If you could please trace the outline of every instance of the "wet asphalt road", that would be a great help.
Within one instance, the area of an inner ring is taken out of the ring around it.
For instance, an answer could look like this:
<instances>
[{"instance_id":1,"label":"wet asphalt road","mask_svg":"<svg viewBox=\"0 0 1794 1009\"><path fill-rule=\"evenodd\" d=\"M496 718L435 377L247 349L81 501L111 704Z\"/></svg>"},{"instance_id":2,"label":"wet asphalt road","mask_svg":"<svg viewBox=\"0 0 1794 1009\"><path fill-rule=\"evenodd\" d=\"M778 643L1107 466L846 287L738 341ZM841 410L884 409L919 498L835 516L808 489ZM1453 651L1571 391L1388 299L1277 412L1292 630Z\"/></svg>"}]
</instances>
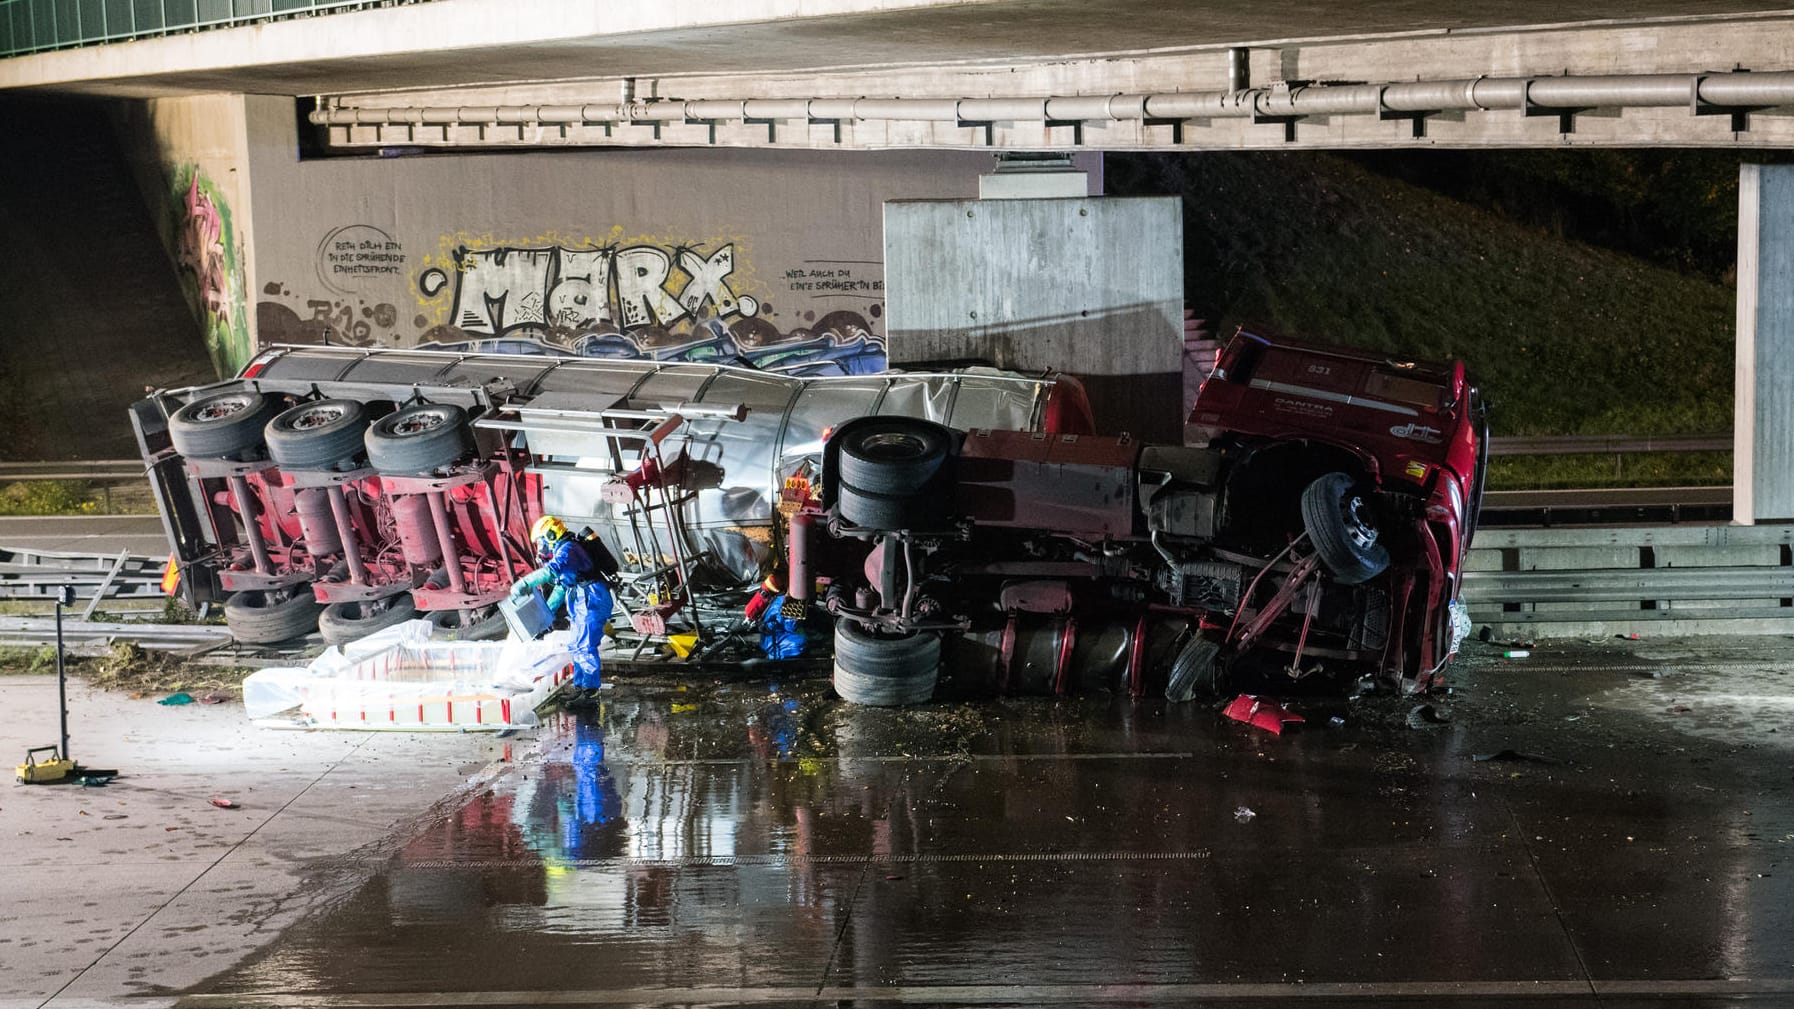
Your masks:
<instances>
[{"instance_id":1,"label":"wet asphalt road","mask_svg":"<svg viewBox=\"0 0 1794 1009\"><path fill-rule=\"evenodd\" d=\"M903 712L848 709L828 699L824 684L623 682L595 715L552 719L529 752L399 844L318 863L311 883L336 897L248 961L184 993L187 1006L484 1005L1188 1005L1193 1004L1794 1005L1794 686L1794 642L1724 642L1542 645L1524 663L1475 654L1440 709L1448 724L1408 727L1409 701L1295 698L1308 722L1279 737L1223 720L1212 707L1110 698L944 702ZM1507 749L1520 759L1474 760Z\"/></svg>"}]
</instances>

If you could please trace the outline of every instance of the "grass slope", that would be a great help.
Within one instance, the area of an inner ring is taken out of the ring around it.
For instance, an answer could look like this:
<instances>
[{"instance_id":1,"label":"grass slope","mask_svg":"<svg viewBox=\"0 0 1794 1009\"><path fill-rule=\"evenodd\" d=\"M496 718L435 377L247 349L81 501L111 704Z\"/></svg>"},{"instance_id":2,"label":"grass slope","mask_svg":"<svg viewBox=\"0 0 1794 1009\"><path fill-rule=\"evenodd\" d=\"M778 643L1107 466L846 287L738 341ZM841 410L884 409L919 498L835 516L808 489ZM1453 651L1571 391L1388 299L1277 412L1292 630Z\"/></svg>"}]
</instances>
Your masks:
<instances>
[{"instance_id":1,"label":"grass slope","mask_svg":"<svg viewBox=\"0 0 1794 1009\"><path fill-rule=\"evenodd\" d=\"M1106 168L1109 192L1119 195L1182 194L1184 209L1186 299L1224 335L1241 323L1257 323L1280 333L1428 357L1462 357L1493 404L1491 422L1497 434L1700 433L1729 430L1732 419L1734 297L1730 288L1606 250L1571 242L1368 170L1350 159L1324 154L1203 153L1184 156L1111 155Z\"/></svg>"}]
</instances>

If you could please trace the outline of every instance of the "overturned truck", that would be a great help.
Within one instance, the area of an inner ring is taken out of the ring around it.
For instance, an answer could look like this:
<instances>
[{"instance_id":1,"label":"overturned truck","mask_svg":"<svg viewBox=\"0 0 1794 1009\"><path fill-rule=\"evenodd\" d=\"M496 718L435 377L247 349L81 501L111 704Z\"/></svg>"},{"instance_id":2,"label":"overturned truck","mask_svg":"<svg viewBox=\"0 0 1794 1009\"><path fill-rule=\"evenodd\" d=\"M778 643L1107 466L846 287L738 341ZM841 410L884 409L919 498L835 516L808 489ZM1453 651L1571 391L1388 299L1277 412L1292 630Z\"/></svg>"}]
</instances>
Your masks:
<instances>
[{"instance_id":1,"label":"overturned truck","mask_svg":"<svg viewBox=\"0 0 1794 1009\"><path fill-rule=\"evenodd\" d=\"M1093 433L1089 407L1075 378L978 369L806 379L714 365L307 347L270 350L226 383L153 394L132 409L189 603L220 602L239 640L269 644L318 630L336 642L421 614L455 637L503 634L494 606L534 561L526 530L543 513L594 531L619 561L615 639L637 657L678 636L683 655L724 660L740 642L740 606L769 573L789 574L782 618L829 625L837 690L860 703L908 703L930 697L943 668L962 686L1013 692L1063 692L1097 685L1182 698L1220 689L1229 673L1269 657L1289 675L1373 676L1414 690L1432 686L1459 638L1458 575L1476 522L1484 459L1480 404L1460 365L1404 361L1238 333L1195 403L1186 446L1151 446Z\"/></svg>"}]
</instances>

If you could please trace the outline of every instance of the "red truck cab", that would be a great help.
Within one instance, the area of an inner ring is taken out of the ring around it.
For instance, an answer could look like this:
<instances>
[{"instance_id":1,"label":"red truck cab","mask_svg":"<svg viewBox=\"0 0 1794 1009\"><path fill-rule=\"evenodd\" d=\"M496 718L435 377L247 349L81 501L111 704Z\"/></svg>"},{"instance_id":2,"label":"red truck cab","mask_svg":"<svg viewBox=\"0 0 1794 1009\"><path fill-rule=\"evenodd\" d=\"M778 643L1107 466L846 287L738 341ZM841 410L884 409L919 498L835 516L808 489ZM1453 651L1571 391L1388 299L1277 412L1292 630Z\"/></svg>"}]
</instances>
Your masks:
<instances>
[{"instance_id":1,"label":"red truck cab","mask_svg":"<svg viewBox=\"0 0 1794 1009\"><path fill-rule=\"evenodd\" d=\"M1452 648L1450 608L1457 597L1464 559L1478 520L1486 467L1486 423L1484 406L1461 361L1431 362L1272 337L1241 329L1226 346L1195 401L1186 429L1186 442L1227 450L1255 475L1242 478L1241 487L1301 486L1317 474L1338 470L1350 474L1367 493L1391 556L1392 617L1407 628L1407 665L1425 680Z\"/></svg>"}]
</instances>

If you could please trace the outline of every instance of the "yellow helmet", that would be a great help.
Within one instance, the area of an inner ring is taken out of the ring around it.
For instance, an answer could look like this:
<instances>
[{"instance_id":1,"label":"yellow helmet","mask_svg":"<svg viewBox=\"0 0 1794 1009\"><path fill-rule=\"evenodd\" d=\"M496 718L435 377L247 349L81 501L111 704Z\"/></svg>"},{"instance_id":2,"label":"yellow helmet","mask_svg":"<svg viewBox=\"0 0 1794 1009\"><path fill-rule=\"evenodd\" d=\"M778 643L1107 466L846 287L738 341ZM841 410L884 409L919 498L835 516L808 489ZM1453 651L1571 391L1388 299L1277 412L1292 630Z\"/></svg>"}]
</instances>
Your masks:
<instances>
[{"instance_id":1,"label":"yellow helmet","mask_svg":"<svg viewBox=\"0 0 1794 1009\"><path fill-rule=\"evenodd\" d=\"M531 526L530 537L533 542L538 542L546 540L550 542L557 541L567 535L568 530L563 521L554 515L543 515Z\"/></svg>"}]
</instances>

